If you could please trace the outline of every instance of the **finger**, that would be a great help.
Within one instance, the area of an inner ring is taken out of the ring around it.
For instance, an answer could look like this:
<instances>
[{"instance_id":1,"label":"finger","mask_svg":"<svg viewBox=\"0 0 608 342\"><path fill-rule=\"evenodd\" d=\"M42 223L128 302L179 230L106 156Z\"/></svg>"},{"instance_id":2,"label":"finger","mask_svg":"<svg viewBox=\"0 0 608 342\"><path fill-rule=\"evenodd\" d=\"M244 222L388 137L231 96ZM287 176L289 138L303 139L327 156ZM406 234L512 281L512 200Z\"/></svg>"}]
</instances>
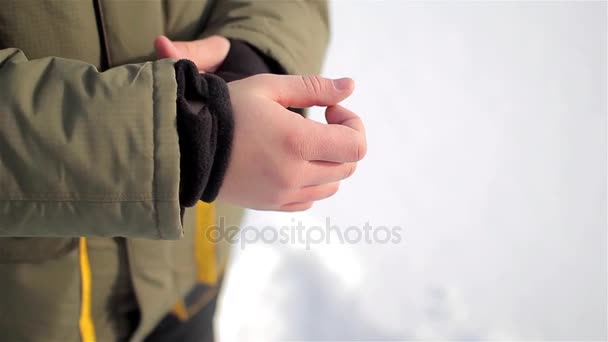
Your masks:
<instances>
[{"instance_id":1,"label":"finger","mask_svg":"<svg viewBox=\"0 0 608 342\"><path fill-rule=\"evenodd\" d=\"M284 107L289 107L304 108L317 105L320 106L331 106L335 105L351 95L354 89L354 81L349 78L345 78L334 80L317 76L300 76L274 75L266 74L255 77L260 81L262 93L267 97L279 103Z\"/></svg>"},{"instance_id":2,"label":"finger","mask_svg":"<svg viewBox=\"0 0 608 342\"><path fill-rule=\"evenodd\" d=\"M327 125L315 123L316 129L312 130L309 135L305 136L300 148L302 158L309 161L323 161L343 163L360 161L363 157L365 152L365 140L362 134L348 127L339 125Z\"/></svg>"},{"instance_id":3,"label":"finger","mask_svg":"<svg viewBox=\"0 0 608 342\"><path fill-rule=\"evenodd\" d=\"M293 202L297 202L301 203L306 202L312 202L324 199L332 196L338 191L340 183L338 181L333 183L326 184L320 185L308 186L303 188L299 190L291 197Z\"/></svg>"},{"instance_id":4,"label":"finger","mask_svg":"<svg viewBox=\"0 0 608 342\"><path fill-rule=\"evenodd\" d=\"M156 52L158 58L171 58L178 59L182 58L180 53L170 39L165 36L160 36L155 39L154 44Z\"/></svg>"},{"instance_id":5,"label":"finger","mask_svg":"<svg viewBox=\"0 0 608 342\"><path fill-rule=\"evenodd\" d=\"M213 36L203 39L191 41L172 41L164 36L159 36L155 41L155 46L157 54L160 58L189 59L194 63L200 71L215 71L223 61L230 47L230 43L226 38L219 36Z\"/></svg>"},{"instance_id":6,"label":"finger","mask_svg":"<svg viewBox=\"0 0 608 342\"><path fill-rule=\"evenodd\" d=\"M309 171L307 172L308 178L306 186L327 184L342 180L350 177L355 171L358 163L341 163L321 161L311 161L309 164Z\"/></svg>"},{"instance_id":7,"label":"finger","mask_svg":"<svg viewBox=\"0 0 608 342\"><path fill-rule=\"evenodd\" d=\"M292 203L284 205L279 208L280 211L292 212L297 211L302 211L310 209L313 205L313 202L306 202L304 203Z\"/></svg>"},{"instance_id":8,"label":"finger","mask_svg":"<svg viewBox=\"0 0 608 342\"><path fill-rule=\"evenodd\" d=\"M326 119L328 124L336 124L346 126L351 128L365 135L365 128L363 123L359 116L358 116L353 112L339 105L335 105L327 108L325 114Z\"/></svg>"},{"instance_id":9,"label":"finger","mask_svg":"<svg viewBox=\"0 0 608 342\"><path fill-rule=\"evenodd\" d=\"M309 126L305 127L302 131L307 133L301 137L302 141L299 147L302 158L309 161L327 161L344 163L349 162L356 162L362 159L365 155L367 151L367 144L364 132L358 131L363 129L362 123L354 113L347 111L347 114L340 114L345 119L342 124L323 124L312 121L306 121Z\"/></svg>"}]
</instances>

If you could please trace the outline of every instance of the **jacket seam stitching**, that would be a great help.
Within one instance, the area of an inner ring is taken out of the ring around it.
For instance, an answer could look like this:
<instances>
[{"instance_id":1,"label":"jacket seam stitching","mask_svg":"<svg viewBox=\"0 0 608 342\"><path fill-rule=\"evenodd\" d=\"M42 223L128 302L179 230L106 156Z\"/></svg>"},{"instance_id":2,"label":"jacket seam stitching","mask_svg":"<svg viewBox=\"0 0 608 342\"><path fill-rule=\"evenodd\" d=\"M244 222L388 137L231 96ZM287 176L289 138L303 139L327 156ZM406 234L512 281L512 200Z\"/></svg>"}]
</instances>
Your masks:
<instances>
[{"instance_id":1,"label":"jacket seam stitching","mask_svg":"<svg viewBox=\"0 0 608 342\"><path fill-rule=\"evenodd\" d=\"M157 95L157 79L156 75L157 71L157 63L152 63L152 132L152 145L153 149L152 168L152 193L154 198L153 203L154 212L155 218L155 225L157 232L158 236L162 239L163 235L160 228L160 221L157 203L156 199L157 195L157 155L158 151L157 146L157 133L158 127L156 127L157 123L157 101L156 103Z\"/></svg>"},{"instance_id":2,"label":"jacket seam stitching","mask_svg":"<svg viewBox=\"0 0 608 342\"><path fill-rule=\"evenodd\" d=\"M88 193L71 193L52 192L48 193L32 193L28 194L16 193L10 193L0 197L0 200L6 200L23 198L26 199L51 199L55 198L60 199L83 200L107 200L111 199L122 200L151 200L155 198L154 194L144 193L110 194ZM160 198L168 201L172 200L170 193Z\"/></svg>"},{"instance_id":3,"label":"jacket seam stitching","mask_svg":"<svg viewBox=\"0 0 608 342\"><path fill-rule=\"evenodd\" d=\"M176 201L168 199L156 199L152 198L132 199L111 198L89 199L84 199L62 198L54 197L56 198L16 198L0 199L0 202L69 202L80 203L78 202L87 203L139 203L139 202L143 203L152 201L162 203L172 203Z\"/></svg>"}]
</instances>

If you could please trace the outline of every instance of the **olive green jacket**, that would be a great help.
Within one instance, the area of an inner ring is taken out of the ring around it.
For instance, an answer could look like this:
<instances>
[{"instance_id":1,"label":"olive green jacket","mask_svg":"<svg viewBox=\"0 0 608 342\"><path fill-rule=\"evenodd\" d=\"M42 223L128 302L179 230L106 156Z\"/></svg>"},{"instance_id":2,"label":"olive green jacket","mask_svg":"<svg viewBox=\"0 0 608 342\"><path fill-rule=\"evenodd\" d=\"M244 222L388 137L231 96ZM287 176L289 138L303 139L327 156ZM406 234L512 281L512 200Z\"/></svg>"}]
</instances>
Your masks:
<instances>
[{"instance_id":1,"label":"olive green jacket","mask_svg":"<svg viewBox=\"0 0 608 342\"><path fill-rule=\"evenodd\" d=\"M172 60L156 60L153 47L155 37L163 34L174 40L191 40L215 34L247 41L278 62L290 73L303 74L318 73L328 38L327 6L324 1L154 0L2 0L0 5L0 335L7 341L68 341L93 338L85 330L95 319L87 306L93 297L108 290L95 288L95 251L87 248L87 241L126 236L130 273L142 314L135 339L141 339L197 281L214 283L225 261L219 248L200 241L199 233L212 223L213 207L205 205L187 211L182 225L178 197L179 175L179 152L176 125L176 86Z\"/></svg>"}]
</instances>

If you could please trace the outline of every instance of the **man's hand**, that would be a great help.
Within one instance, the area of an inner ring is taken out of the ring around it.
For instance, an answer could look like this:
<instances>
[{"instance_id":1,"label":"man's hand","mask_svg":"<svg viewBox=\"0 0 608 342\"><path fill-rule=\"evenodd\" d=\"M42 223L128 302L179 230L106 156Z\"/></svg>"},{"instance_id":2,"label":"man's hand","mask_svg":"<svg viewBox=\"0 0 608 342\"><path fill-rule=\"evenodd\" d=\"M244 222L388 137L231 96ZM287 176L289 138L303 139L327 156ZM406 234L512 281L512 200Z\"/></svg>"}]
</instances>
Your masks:
<instances>
[{"instance_id":1,"label":"man's hand","mask_svg":"<svg viewBox=\"0 0 608 342\"><path fill-rule=\"evenodd\" d=\"M184 42L180 41L172 41L164 36L158 36L154 43L157 55L160 58L188 59L195 63L200 72L214 72L223 62L227 55L230 48L230 41L224 37L220 36L212 36L204 39Z\"/></svg>"},{"instance_id":2,"label":"man's hand","mask_svg":"<svg viewBox=\"0 0 608 342\"><path fill-rule=\"evenodd\" d=\"M339 182L353 174L357 162L363 158L366 152L366 142L364 126L358 116L337 104L352 93L355 85L351 79L332 80L314 76L283 76L264 74L229 83L229 87L235 122L235 128L231 158L218 199L242 206L256 209L290 211L305 210L312 206L313 202L331 196L338 190ZM285 108L290 106L302 108L315 105L328 106L326 113L327 125L303 118Z\"/></svg>"}]
</instances>

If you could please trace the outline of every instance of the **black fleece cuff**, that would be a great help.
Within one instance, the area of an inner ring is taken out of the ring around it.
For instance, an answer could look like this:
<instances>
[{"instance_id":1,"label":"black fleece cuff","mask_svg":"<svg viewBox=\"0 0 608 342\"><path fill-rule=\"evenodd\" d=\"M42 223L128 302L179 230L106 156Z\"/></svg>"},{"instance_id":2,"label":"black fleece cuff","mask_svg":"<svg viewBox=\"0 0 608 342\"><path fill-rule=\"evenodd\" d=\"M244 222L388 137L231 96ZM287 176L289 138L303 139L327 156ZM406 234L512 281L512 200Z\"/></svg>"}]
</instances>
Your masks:
<instances>
[{"instance_id":1,"label":"black fleece cuff","mask_svg":"<svg viewBox=\"0 0 608 342\"><path fill-rule=\"evenodd\" d=\"M200 74L196 66L190 60L180 60L174 64L177 84L177 128L179 139L180 155L180 205L187 207L193 206L200 199L206 202L211 202L216 198L222 183L229 161L232 143L234 124L227 85L221 78L208 73Z\"/></svg>"}]
</instances>

